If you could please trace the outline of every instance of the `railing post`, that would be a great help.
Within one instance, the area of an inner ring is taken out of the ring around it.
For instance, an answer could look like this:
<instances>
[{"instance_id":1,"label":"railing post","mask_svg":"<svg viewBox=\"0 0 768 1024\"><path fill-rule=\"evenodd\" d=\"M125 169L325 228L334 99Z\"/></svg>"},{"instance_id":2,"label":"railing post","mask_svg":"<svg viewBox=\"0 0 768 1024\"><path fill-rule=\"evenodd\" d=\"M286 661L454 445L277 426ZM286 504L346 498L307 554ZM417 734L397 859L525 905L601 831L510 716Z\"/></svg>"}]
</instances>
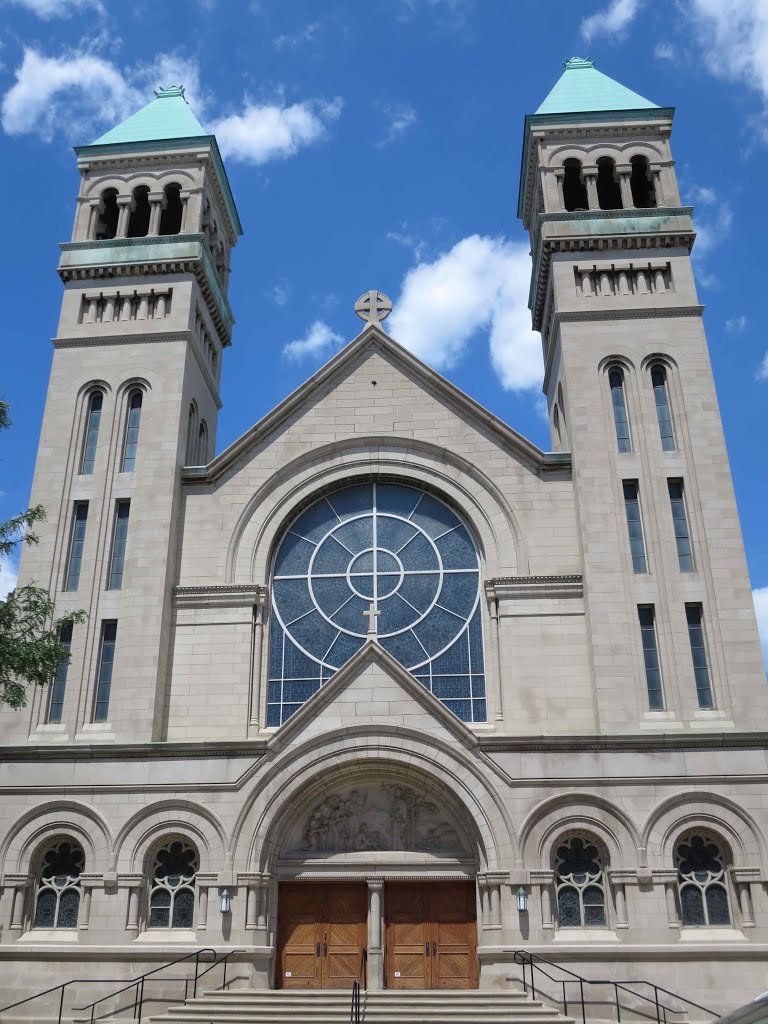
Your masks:
<instances>
[{"instance_id":1,"label":"railing post","mask_svg":"<svg viewBox=\"0 0 768 1024\"><path fill-rule=\"evenodd\" d=\"M195 970L194 977L193 994L193 998L196 998L197 994L197 986L199 963L199 949L195 955Z\"/></svg>"},{"instance_id":2,"label":"railing post","mask_svg":"<svg viewBox=\"0 0 768 1024\"><path fill-rule=\"evenodd\" d=\"M582 1011L582 1024L586 1024L586 1014L584 996L584 979L580 977L579 980Z\"/></svg>"},{"instance_id":3,"label":"railing post","mask_svg":"<svg viewBox=\"0 0 768 1024\"><path fill-rule=\"evenodd\" d=\"M144 981L144 977L142 976L140 983L139 1013L138 1019L140 1023L143 1012Z\"/></svg>"},{"instance_id":4,"label":"railing post","mask_svg":"<svg viewBox=\"0 0 768 1024\"><path fill-rule=\"evenodd\" d=\"M621 1022L620 1008L619 989L618 984L614 983L615 994L615 998L617 1014L617 1022Z\"/></svg>"},{"instance_id":5,"label":"railing post","mask_svg":"<svg viewBox=\"0 0 768 1024\"><path fill-rule=\"evenodd\" d=\"M566 979L562 980L563 994L563 1014L567 1016L567 1010Z\"/></svg>"},{"instance_id":6,"label":"railing post","mask_svg":"<svg viewBox=\"0 0 768 1024\"><path fill-rule=\"evenodd\" d=\"M229 954L227 954L224 959L223 981L222 988L226 990L226 980L228 961Z\"/></svg>"},{"instance_id":7,"label":"railing post","mask_svg":"<svg viewBox=\"0 0 768 1024\"><path fill-rule=\"evenodd\" d=\"M656 985L653 985L656 1009L656 1014L657 1024L661 1024L661 1020L659 1003L658 988Z\"/></svg>"},{"instance_id":8,"label":"railing post","mask_svg":"<svg viewBox=\"0 0 768 1024\"><path fill-rule=\"evenodd\" d=\"M63 1006L65 990L65 983L61 987L61 992L59 1004L58 1024L61 1024L62 1015L63 1011Z\"/></svg>"}]
</instances>

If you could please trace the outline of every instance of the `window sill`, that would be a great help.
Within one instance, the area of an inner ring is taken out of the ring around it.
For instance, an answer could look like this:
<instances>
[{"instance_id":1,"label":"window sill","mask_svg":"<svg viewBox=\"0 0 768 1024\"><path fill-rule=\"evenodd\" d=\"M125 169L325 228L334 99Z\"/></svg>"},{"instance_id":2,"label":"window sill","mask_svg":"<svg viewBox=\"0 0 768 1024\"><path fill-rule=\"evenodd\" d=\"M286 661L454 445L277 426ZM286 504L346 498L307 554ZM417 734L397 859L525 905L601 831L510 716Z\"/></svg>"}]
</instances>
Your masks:
<instances>
[{"instance_id":1,"label":"window sill","mask_svg":"<svg viewBox=\"0 0 768 1024\"><path fill-rule=\"evenodd\" d=\"M191 929L153 928L141 932L134 941L138 943L155 944L166 944L170 943L174 944L193 943L197 943L197 936L195 931Z\"/></svg>"},{"instance_id":2,"label":"window sill","mask_svg":"<svg viewBox=\"0 0 768 1024\"><path fill-rule=\"evenodd\" d=\"M737 941L746 942L750 940L738 929L729 927L682 927L680 935L680 942L706 942Z\"/></svg>"},{"instance_id":3,"label":"window sill","mask_svg":"<svg viewBox=\"0 0 768 1024\"><path fill-rule=\"evenodd\" d=\"M614 942L620 942L619 938L613 930L609 928L589 928L577 927L571 928L568 927L564 928L556 928L553 941L562 943L571 942L587 943Z\"/></svg>"},{"instance_id":4,"label":"window sill","mask_svg":"<svg viewBox=\"0 0 768 1024\"><path fill-rule=\"evenodd\" d=\"M84 725L79 733L77 733L74 739L76 743L109 743L114 742L116 738L112 730L112 725L108 722L103 723L92 723Z\"/></svg>"},{"instance_id":5,"label":"window sill","mask_svg":"<svg viewBox=\"0 0 768 1024\"><path fill-rule=\"evenodd\" d=\"M77 928L67 929L62 928L58 929L32 928L21 935L17 941L20 943L45 943L49 942L64 943L77 943L79 940L79 933Z\"/></svg>"}]
</instances>

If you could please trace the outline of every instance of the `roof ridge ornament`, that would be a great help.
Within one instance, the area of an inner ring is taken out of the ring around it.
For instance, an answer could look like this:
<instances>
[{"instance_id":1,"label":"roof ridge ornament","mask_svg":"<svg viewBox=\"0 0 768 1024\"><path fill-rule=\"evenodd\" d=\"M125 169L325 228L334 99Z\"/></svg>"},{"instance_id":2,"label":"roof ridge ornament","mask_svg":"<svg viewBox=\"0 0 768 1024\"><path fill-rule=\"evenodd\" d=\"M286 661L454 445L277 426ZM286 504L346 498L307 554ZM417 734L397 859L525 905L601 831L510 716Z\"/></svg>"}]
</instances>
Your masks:
<instances>
[{"instance_id":1,"label":"roof ridge ornament","mask_svg":"<svg viewBox=\"0 0 768 1024\"><path fill-rule=\"evenodd\" d=\"M185 87L182 85L174 85L176 86L164 87L160 87L159 89L153 90L156 98L158 99L163 98L180 97L187 102L185 94Z\"/></svg>"},{"instance_id":2,"label":"roof ridge ornament","mask_svg":"<svg viewBox=\"0 0 768 1024\"><path fill-rule=\"evenodd\" d=\"M355 311L361 319L370 323L383 321L392 312L392 302L384 293L376 290L371 290L361 295L355 304Z\"/></svg>"},{"instance_id":3,"label":"roof ridge ornament","mask_svg":"<svg viewBox=\"0 0 768 1024\"><path fill-rule=\"evenodd\" d=\"M573 57L562 62L566 70L593 68L595 64L595 60L591 58Z\"/></svg>"}]
</instances>

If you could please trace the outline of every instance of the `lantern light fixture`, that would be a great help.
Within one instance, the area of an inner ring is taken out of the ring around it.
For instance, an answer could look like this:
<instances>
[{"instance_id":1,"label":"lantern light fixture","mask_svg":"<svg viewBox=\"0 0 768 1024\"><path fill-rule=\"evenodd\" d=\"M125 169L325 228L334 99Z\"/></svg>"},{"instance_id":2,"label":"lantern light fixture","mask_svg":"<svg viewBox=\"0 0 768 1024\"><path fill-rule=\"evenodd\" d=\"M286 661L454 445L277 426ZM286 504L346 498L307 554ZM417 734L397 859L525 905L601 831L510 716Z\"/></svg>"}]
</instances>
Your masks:
<instances>
[{"instance_id":1,"label":"lantern light fixture","mask_svg":"<svg viewBox=\"0 0 768 1024\"><path fill-rule=\"evenodd\" d=\"M223 914L229 913L231 909L231 894L225 887L220 895L220 912Z\"/></svg>"},{"instance_id":2,"label":"lantern light fixture","mask_svg":"<svg viewBox=\"0 0 768 1024\"><path fill-rule=\"evenodd\" d=\"M527 903L528 895L525 889L521 885L516 892L517 908L519 912L523 913L527 911Z\"/></svg>"}]
</instances>

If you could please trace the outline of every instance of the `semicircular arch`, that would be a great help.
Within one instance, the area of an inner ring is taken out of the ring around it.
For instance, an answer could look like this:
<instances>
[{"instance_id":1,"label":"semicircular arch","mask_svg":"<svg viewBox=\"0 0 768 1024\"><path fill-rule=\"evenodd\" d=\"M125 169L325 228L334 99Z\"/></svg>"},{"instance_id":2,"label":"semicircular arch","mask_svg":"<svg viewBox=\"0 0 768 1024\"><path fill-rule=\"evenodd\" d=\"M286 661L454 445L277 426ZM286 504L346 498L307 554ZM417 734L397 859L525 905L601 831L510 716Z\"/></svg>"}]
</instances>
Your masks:
<instances>
[{"instance_id":1,"label":"semicircular arch","mask_svg":"<svg viewBox=\"0 0 768 1024\"><path fill-rule=\"evenodd\" d=\"M647 849L649 866L667 867L673 863L672 857L675 844L684 833L698 827L718 834L729 842L736 866L766 864L766 843L764 835L751 815L729 797L710 791L692 791L673 794L663 800L651 811L643 825L641 833L642 844Z\"/></svg>"},{"instance_id":2,"label":"semicircular arch","mask_svg":"<svg viewBox=\"0 0 768 1024\"><path fill-rule=\"evenodd\" d=\"M90 870L107 870L109 854L113 847L112 831L107 821L101 813L90 806L73 800L52 800L34 807L22 814L7 832L0 846L0 865L13 872L24 872L33 853L46 838L53 838L58 835L74 835L82 842Z\"/></svg>"},{"instance_id":3,"label":"semicircular arch","mask_svg":"<svg viewBox=\"0 0 768 1024\"><path fill-rule=\"evenodd\" d=\"M150 847L164 835L178 834L193 840L214 867L223 867L230 843L227 830L219 817L207 807L189 800L169 799L156 802L139 810L123 824L115 840L115 850L118 869L122 871L140 871Z\"/></svg>"}]
</instances>

